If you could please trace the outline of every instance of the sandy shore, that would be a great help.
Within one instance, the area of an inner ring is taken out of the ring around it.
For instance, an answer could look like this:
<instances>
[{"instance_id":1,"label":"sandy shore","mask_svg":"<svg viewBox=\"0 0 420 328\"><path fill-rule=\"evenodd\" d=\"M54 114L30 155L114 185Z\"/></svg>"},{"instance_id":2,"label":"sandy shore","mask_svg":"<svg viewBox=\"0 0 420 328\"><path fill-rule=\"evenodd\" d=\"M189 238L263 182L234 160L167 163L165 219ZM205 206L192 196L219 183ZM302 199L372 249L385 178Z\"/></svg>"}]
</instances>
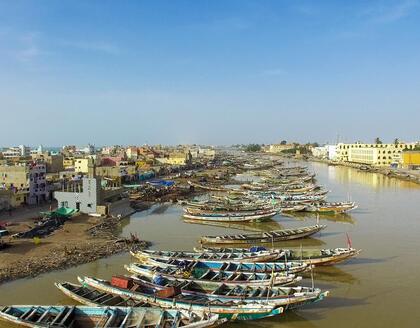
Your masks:
<instances>
[{"instance_id":1,"label":"sandy shore","mask_svg":"<svg viewBox=\"0 0 420 328\"><path fill-rule=\"evenodd\" d=\"M7 238L4 240L10 242L10 246L0 252L0 283L17 279L36 275L53 270L62 269L89 262L121 252L128 251L132 245L131 243L118 237L114 231L118 228L119 220L110 218L103 219L90 217L86 215L79 215L66 222L63 226L47 237L41 239L39 244L35 244L34 240L30 239L17 239ZM8 227L11 234L24 230L33 225L33 221L22 221ZM95 228L102 221L108 223L101 227ZM139 246L146 246L147 242L141 242Z\"/></svg>"}]
</instances>

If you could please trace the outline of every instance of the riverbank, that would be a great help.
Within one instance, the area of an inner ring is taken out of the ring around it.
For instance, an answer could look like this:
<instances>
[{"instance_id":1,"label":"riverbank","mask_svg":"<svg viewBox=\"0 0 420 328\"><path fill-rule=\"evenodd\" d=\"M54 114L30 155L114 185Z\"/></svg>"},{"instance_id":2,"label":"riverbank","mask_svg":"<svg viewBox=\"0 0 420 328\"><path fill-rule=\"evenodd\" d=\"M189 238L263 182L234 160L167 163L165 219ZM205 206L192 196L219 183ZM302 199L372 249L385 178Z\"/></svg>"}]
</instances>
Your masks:
<instances>
[{"instance_id":1,"label":"riverbank","mask_svg":"<svg viewBox=\"0 0 420 328\"><path fill-rule=\"evenodd\" d=\"M122 217L94 218L84 215L79 215L70 219L60 228L50 235L37 241L29 239L11 239L6 241L11 245L0 253L0 283L28 277L34 277L42 273L59 270L90 262L119 253L129 251L131 247L146 247L150 244L145 241L141 241L139 236L129 239L125 239L118 236ZM31 222L21 222L8 226L11 234L27 229Z\"/></svg>"},{"instance_id":2,"label":"riverbank","mask_svg":"<svg viewBox=\"0 0 420 328\"><path fill-rule=\"evenodd\" d=\"M135 213L149 209L153 204L185 200L203 193L188 187L187 178L178 177L174 179L176 183L176 187L157 189L151 188L139 194L130 194L130 198L124 198L109 205L109 217L93 217L82 214L73 217L52 233L40 239L21 239L9 237L2 238L9 246L0 252L0 284L6 282L22 278L33 277L56 270L61 270L90 262L119 253L128 252L133 246L141 248L147 247L149 243L145 240L146 236L134 234L129 239L121 238L121 224L123 219ZM39 217L39 212L48 210L50 204L42 206L18 208L11 213L3 213L0 217L0 221L7 226L10 236L27 230L34 227ZM216 176L222 172L221 168L204 170L192 178L198 180L204 177L213 182ZM216 180L222 183L227 180Z\"/></svg>"},{"instance_id":3,"label":"riverbank","mask_svg":"<svg viewBox=\"0 0 420 328\"><path fill-rule=\"evenodd\" d=\"M364 172L375 173L381 174L385 176L415 183L420 184L420 171L411 170L407 170L398 168L395 169L387 167L374 167L366 165L353 163L339 162L324 159L320 159L315 157L308 157L301 160L324 163L332 166L336 166L349 167L357 169Z\"/></svg>"}]
</instances>

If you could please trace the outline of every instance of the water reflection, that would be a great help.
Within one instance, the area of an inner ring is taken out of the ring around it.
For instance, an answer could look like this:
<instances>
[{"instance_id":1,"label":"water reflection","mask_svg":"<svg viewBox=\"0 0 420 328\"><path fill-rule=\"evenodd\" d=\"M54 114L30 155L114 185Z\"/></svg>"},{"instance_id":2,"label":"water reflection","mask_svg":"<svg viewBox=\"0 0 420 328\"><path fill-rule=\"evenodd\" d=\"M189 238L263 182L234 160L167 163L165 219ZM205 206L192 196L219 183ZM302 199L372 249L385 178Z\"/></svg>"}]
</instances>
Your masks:
<instances>
[{"instance_id":1,"label":"water reflection","mask_svg":"<svg viewBox=\"0 0 420 328\"><path fill-rule=\"evenodd\" d=\"M389 177L383 174L366 172L351 168L335 166L328 166L328 179L330 180L337 181L343 184L355 184L355 183L367 186L372 188L378 190L389 188L420 188L419 185L412 182ZM315 165L325 165L323 164L312 164Z\"/></svg>"},{"instance_id":2,"label":"water reflection","mask_svg":"<svg viewBox=\"0 0 420 328\"><path fill-rule=\"evenodd\" d=\"M350 224L354 224L357 222L356 221L352 214L348 213L342 213L333 215L325 214L320 214L308 212L296 212L292 213L285 213L281 215L289 217L299 220L315 219L319 218L319 220L326 220L334 222L345 223Z\"/></svg>"},{"instance_id":3,"label":"water reflection","mask_svg":"<svg viewBox=\"0 0 420 328\"><path fill-rule=\"evenodd\" d=\"M246 223L236 222L224 222L202 221L192 220L186 219L182 219L185 223L221 227L232 229L236 229L244 231L259 232L276 230L285 229L278 222L273 220L269 220L264 222L252 222Z\"/></svg>"}]
</instances>

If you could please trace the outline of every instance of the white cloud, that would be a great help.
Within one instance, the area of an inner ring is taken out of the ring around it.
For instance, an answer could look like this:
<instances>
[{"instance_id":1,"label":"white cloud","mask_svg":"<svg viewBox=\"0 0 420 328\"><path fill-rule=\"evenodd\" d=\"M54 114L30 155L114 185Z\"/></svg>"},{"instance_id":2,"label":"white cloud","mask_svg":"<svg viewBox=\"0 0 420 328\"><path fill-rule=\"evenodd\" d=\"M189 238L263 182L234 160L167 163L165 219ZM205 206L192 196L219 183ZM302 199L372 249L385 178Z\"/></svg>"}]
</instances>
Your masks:
<instances>
[{"instance_id":1,"label":"white cloud","mask_svg":"<svg viewBox=\"0 0 420 328\"><path fill-rule=\"evenodd\" d=\"M419 7L419 0L404 0L402 1L393 1L387 5L383 2L373 7L369 8L362 13L362 16L368 17L372 22L379 23L391 23L397 21L406 17L410 15L415 9Z\"/></svg>"}]
</instances>

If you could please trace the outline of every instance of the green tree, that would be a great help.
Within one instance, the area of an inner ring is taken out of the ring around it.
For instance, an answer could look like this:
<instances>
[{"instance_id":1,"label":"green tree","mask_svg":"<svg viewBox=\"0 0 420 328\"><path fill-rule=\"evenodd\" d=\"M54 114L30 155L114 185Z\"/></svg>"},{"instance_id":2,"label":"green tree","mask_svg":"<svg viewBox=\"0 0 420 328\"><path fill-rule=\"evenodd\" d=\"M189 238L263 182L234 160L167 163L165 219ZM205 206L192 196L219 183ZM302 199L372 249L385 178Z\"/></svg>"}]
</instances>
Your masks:
<instances>
[{"instance_id":1,"label":"green tree","mask_svg":"<svg viewBox=\"0 0 420 328\"><path fill-rule=\"evenodd\" d=\"M280 144L282 145L286 145L287 143L287 141L286 140L282 140Z\"/></svg>"},{"instance_id":2,"label":"green tree","mask_svg":"<svg viewBox=\"0 0 420 328\"><path fill-rule=\"evenodd\" d=\"M375 137L375 144L382 144L383 143L378 136L376 139Z\"/></svg>"},{"instance_id":3,"label":"green tree","mask_svg":"<svg viewBox=\"0 0 420 328\"><path fill-rule=\"evenodd\" d=\"M395 138L394 143L396 145L398 145L400 142L398 138Z\"/></svg>"}]
</instances>

